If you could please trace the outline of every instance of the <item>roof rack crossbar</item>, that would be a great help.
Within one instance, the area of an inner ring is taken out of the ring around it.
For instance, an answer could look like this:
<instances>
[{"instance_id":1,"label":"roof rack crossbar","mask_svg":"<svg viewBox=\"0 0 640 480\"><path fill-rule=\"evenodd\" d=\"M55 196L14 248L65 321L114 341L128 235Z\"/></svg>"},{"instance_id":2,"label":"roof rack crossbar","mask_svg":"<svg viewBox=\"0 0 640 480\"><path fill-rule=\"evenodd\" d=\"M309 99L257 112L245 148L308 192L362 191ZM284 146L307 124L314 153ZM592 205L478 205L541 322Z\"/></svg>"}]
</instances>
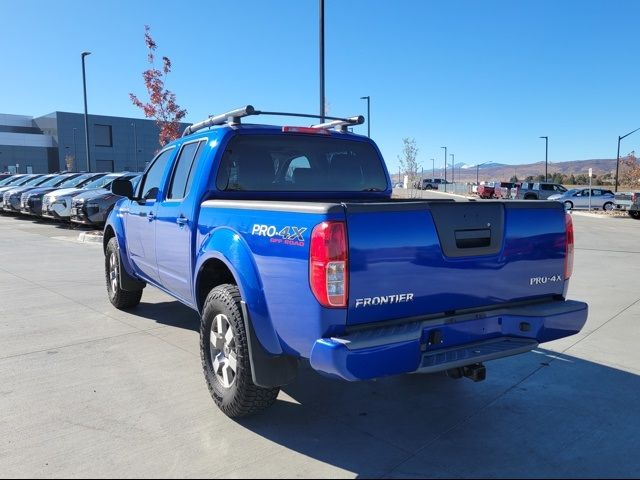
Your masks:
<instances>
[{"instance_id":1,"label":"roof rack crossbar","mask_svg":"<svg viewBox=\"0 0 640 480\"><path fill-rule=\"evenodd\" d=\"M243 117L255 115L261 115L282 116L308 118L321 118L332 121L321 124L312 126L312 128L338 128L342 131L346 131L347 126L352 125L359 125L364 123L364 116L357 116L348 118L332 117L313 114L309 114L285 112L273 112L256 110L251 104L219 115L211 116L207 119L187 127L183 133L183 137L200 130L213 126L226 124L235 125L239 124Z\"/></svg>"},{"instance_id":2,"label":"roof rack crossbar","mask_svg":"<svg viewBox=\"0 0 640 480\"><path fill-rule=\"evenodd\" d=\"M334 128L338 129L343 132L346 132L348 126L356 125L360 125L364 123L364 117L360 115L361 116L357 116L344 119L335 119L329 122L326 122L321 124L313 125L312 128L321 129L327 129ZM328 116L324 118L329 118Z\"/></svg>"}]
</instances>

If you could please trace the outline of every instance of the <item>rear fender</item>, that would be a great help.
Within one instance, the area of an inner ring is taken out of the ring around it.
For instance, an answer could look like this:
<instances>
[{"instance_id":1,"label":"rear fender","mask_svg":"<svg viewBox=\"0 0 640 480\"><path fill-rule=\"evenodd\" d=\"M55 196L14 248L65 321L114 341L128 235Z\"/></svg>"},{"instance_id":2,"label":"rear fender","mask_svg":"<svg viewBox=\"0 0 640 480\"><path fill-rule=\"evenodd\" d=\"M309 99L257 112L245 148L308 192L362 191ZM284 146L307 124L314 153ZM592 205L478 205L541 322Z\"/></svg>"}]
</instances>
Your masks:
<instances>
[{"instance_id":1,"label":"rear fender","mask_svg":"<svg viewBox=\"0 0 640 480\"><path fill-rule=\"evenodd\" d=\"M246 307L258 340L269 355L281 355L283 350L270 318L265 297L263 293L262 285L254 259L250 249L242 237L230 228L223 227L214 230L206 236L198 252L195 271L196 275L193 284L197 287L193 290L197 292L198 279L203 266L208 260L215 259L222 261L231 272L236 281Z\"/></svg>"}]
</instances>

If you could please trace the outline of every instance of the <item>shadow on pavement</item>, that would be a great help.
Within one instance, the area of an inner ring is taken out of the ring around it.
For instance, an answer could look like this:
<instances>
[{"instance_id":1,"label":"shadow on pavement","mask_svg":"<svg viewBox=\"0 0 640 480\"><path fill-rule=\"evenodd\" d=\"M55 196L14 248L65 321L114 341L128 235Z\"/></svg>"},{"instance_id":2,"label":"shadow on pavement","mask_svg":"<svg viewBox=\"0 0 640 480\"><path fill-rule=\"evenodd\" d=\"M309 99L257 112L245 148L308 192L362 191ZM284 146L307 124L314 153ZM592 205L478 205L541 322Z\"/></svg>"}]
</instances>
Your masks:
<instances>
[{"instance_id":1,"label":"shadow on pavement","mask_svg":"<svg viewBox=\"0 0 640 480\"><path fill-rule=\"evenodd\" d=\"M177 301L168 301L156 303L145 303L143 294L142 302L136 307L129 312L132 314L155 321L159 324L200 332L200 317L196 312Z\"/></svg>"},{"instance_id":2,"label":"shadow on pavement","mask_svg":"<svg viewBox=\"0 0 640 480\"><path fill-rule=\"evenodd\" d=\"M487 363L489 380L478 385L466 380L453 380L441 375L408 375L354 384L322 378L308 367L303 368L297 382L284 388L276 405L263 415L238 421L242 426L289 449L330 465L364 476L419 477L569 477L577 478L608 477L638 477L640 473L640 411L638 406L640 376L569 356L557 357L554 353L541 349L537 352Z\"/></svg>"}]
</instances>

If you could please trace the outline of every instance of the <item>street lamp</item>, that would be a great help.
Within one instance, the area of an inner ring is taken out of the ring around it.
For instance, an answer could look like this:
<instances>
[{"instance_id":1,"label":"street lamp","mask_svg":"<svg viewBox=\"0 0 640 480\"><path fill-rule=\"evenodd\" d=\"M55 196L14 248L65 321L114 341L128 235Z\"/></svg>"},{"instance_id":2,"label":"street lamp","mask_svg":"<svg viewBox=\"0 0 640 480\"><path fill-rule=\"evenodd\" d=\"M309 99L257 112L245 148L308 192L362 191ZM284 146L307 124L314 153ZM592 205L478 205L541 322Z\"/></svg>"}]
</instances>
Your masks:
<instances>
[{"instance_id":1,"label":"street lamp","mask_svg":"<svg viewBox=\"0 0 640 480\"><path fill-rule=\"evenodd\" d=\"M362 96L364 97L359 97L364 100L366 99L367 101L367 126L368 136L370 139L370 96Z\"/></svg>"},{"instance_id":2,"label":"street lamp","mask_svg":"<svg viewBox=\"0 0 640 480\"><path fill-rule=\"evenodd\" d=\"M87 107L86 79L85 68L85 57L91 54L91 52L85 51L81 53L82 67L83 84L84 98L84 112L85 134L86 147L87 167L87 172L91 171L90 161L89 144L88 118Z\"/></svg>"},{"instance_id":3,"label":"street lamp","mask_svg":"<svg viewBox=\"0 0 640 480\"><path fill-rule=\"evenodd\" d=\"M435 182L435 159L432 158L431 160L432 162L432 173L433 179Z\"/></svg>"},{"instance_id":4,"label":"street lamp","mask_svg":"<svg viewBox=\"0 0 640 480\"><path fill-rule=\"evenodd\" d=\"M545 182L549 181L548 180L548 136L541 136L538 138L544 138L546 147L545 148Z\"/></svg>"},{"instance_id":5,"label":"street lamp","mask_svg":"<svg viewBox=\"0 0 640 480\"><path fill-rule=\"evenodd\" d=\"M639 128L630 132L623 136L618 136L617 157L616 169L615 182L615 192L619 191L618 190L618 180L619 171L620 149L620 144L621 140L625 138L635 132L639 130L640 130L640 128Z\"/></svg>"},{"instance_id":6,"label":"street lamp","mask_svg":"<svg viewBox=\"0 0 640 480\"><path fill-rule=\"evenodd\" d=\"M447 146L443 146L439 148L445 149L444 150L444 187L446 193L447 187Z\"/></svg>"},{"instance_id":7,"label":"street lamp","mask_svg":"<svg viewBox=\"0 0 640 480\"><path fill-rule=\"evenodd\" d=\"M452 183L455 183L455 165L454 154L450 154L450 155L452 159Z\"/></svg>"},{"instance_id":8,"label":"street lamp","mask_svg":"<svg viewBox=\"0 0 640 480\"><path fill-rule=\"evenodd\" d=\"M320 120L323 124L325 120L325 73L324 36L324 0L319 0L319 39L320 55L319 53L320 61L320 115Z\"/></svg>"},{"instance_id":9,"label":"street lamp","mask_svg":"<svg viewBox=\"0 0 640 480\"><path fill-rule=\"evenodd\" d=\"M488 163L491 163L489 162L486 162L476 165L477 173L476 185L479 185L479 167Z\"/></svg>"}]
</instances>

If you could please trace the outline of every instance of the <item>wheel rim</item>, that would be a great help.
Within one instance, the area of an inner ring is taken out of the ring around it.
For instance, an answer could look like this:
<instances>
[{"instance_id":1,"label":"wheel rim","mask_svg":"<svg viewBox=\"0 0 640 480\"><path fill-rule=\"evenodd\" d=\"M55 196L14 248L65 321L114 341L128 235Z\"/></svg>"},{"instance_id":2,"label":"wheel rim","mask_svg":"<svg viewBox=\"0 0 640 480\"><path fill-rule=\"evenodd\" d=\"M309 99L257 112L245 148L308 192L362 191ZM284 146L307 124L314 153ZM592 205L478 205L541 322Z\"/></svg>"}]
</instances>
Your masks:
<instances>
[{"instance_id":1,"label":"wheel rim","mask_svg":"<svg viewBox=\"0 0 640 480\"><path fill-rule=\"evenodd\" d=\"M611 203L606 203L604 206L604 210L607 211L611 211L613 208L613 204Z\"/></svg>"},{"instance_id":2,"label":"wheel rim","mask_svg":"<svg viewBox=\"0 0 640 480\"><path fill-rule=\"evenodd\" d=\"M230 388L235 381L237 374L237 351L235 337L227 316L223 314L217 314L214 319L211 326L210 337L210 353L213 371L221 385L225 388Z\"/></svg>"},{"instance_id":3,"label":"wheel rim","mask_svg":"<svg viewBox=\"0 0 640 480\"><path fill-rule=\"evenodd\" d=\"M118 287L119 271L119 265L117 259L116 253L112 252L109 258L109 281L112 292L115 293Z\"/></svg>"}]
</instances>

